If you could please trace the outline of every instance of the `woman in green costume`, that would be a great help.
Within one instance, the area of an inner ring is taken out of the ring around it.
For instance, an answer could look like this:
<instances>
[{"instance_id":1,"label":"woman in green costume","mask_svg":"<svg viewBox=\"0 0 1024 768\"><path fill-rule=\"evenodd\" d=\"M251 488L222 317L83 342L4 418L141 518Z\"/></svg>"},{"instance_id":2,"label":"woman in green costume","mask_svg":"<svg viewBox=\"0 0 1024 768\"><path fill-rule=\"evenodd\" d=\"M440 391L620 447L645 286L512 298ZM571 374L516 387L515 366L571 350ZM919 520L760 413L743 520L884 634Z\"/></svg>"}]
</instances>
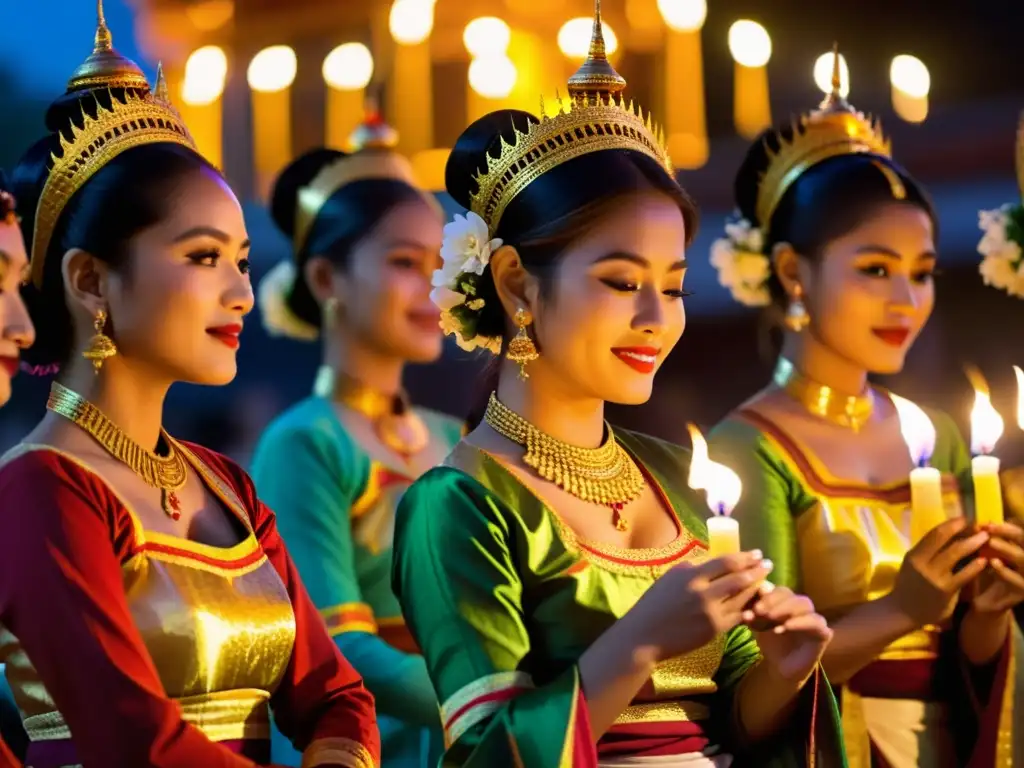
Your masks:
<instances>
[{"instance_id":1,"label":"woman in green costume","mask_svg":"<svg viewBox=\"0 0 1024 768\"><path fill-rule=\"evenodd\" d=\"M323 359L312 394L279 416L260 439L251 468L264 500L275 510L279 526L312 597L336 641L376 698L385 768L426 766L443 748L437 700L421 655L406 629L389 580L395 509L402 492L426 469L439 463L461 436L461 423L434 412L410 407L401 382L405 363L428 363L440 357L442 341L437 310L429 300L430 276L438 264L443 220L435 198L417 186L407 161L392 150L397 136L373 114L354 136L359 150L350 155L325 149L311 151L284 170L273 191L272 215L294 244L294 256L262 281L258 298L266 327L273 333L311 341L322 337ZM280 738L274 741L276 762L285 761L288 748Z\"/></svg>"},{"instance_id":2,"label":"woman in green costume","mask_svg":"<svg viewBox=\"0 0 1024 768\"><path fill-rule=\"evenodd\" d=\"M641 403L649 398L655 372L682 334L686 242L696 223L695 207L676 182L659 136L620 99L624 82L607 63L598 19L589 59L569 83L571 108L550 119L512 110L491 113L471 125L456 142L446 170L447 191L471 211L445 227L444 266L433 278L443 326L466 348L481 346L499 355L487 379L481 417L445 462L416 481L399 504L392 581L410 629L422 648L439 698L448 746L442 766L560 768L639 766L683 767L843 765L834 700L817 663L831 633L808 599L765 584L772 565L755 551L714 558L708 554L704 500L685 488L690 452L655 439L606 426L604 402Z\"/></svg>"},{"instance_id":3,"label":"woman in green costume","mask_svg":"<svg viewBox=\"0 0 1024 768\"><path fill-rule=\"evenodd\" d=\"M835 635L821 662L833 684L843 686L840 701L848 760L856 768L1024 765L1020 735L1012 720L1020 717L1020 640L1010 610L1024 598L1024 534L1013 524L974 528L963 516L964 494L971 486L969 454L952 420L943 413L926 413L867 381L868 374L895 374L933 309L936 250L936 216L921 186L894 162L877 124L856 111L839 95L837 75L832 94L794 127L769 131L751 146L735 183L740 216L712 252L721 280L742 303L760 305L779 319L784 337L773 382L719 424L710 439L710 454L742 476L745 495L735 510L746 544L759 547L775 562L774 582L808 594L829 619ZM934 507L912 502L909 476L916 460L942 472Z\"/></svg>"}]
</instances>

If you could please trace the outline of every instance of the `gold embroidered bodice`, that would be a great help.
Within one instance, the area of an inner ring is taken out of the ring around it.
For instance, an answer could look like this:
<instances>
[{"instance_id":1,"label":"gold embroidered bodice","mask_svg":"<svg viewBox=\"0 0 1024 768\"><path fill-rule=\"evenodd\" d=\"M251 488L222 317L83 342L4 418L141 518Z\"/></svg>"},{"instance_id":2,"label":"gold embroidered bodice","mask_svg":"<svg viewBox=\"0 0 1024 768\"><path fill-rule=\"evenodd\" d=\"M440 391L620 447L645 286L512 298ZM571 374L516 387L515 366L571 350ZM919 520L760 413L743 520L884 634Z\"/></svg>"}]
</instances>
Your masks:
<instances>
[{"instance_id":1,"label":"gold embroidered bodice","mask_svg":"<svg viewBox=\"0 0 1024 768\"><path fill-rule=\"evenodd\" d=\"M295 637L295 618L285 585L263 552L250 525L249 517L234 491L187 450L183 450L192 465L225 506L245 527L245 538L232 548L219 548L144 530L137 515L110 491L110 504L120 506L130 517L133 539L126 547L129 555L122 563L124 592L132 618L168 696L180 702L184 718L201 728L212 740L268 737L267 702L283 678L291 658ZM67 738L66 726L15 635L0 628L0 660L6 661L6 674L32 740ZM62 454L86 471L96 474L76 458ZM53 449L27 446L29 450Z\"/></svg>"}]
</instances>

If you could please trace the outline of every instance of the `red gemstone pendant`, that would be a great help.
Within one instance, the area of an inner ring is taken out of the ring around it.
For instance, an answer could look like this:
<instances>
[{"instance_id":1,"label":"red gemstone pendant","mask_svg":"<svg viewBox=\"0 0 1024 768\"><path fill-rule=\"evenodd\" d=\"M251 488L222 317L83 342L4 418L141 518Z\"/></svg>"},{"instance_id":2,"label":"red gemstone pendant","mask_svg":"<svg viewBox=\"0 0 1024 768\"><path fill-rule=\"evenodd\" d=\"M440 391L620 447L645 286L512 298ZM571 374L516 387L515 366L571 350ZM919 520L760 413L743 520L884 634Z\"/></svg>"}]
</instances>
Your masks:
<instances>
[{"instance_id":1,"label":"red gemstone pendant","mask_svg":"<svg viewBox=\"0 0 1024 768\"><path fill-rule=\"evenodd\" d=\"M610 506L613 511L613 516L612 521L617 531L624 532L629 530L629 521L621 514L624 506L622 503L615 503Z\"/></svg>"},{"instance_id":2,"label":"red gemstone pendant","mask_svg":"<svg viewBox=\"0 0 1024 768\"><path fill-rule=\"evenodd\" d=\"M171 519L176 521L180 519L181 507L179 499L174 491L162 491L163 501L162 505L165 512Z\"/></svg>"}]
</instances>

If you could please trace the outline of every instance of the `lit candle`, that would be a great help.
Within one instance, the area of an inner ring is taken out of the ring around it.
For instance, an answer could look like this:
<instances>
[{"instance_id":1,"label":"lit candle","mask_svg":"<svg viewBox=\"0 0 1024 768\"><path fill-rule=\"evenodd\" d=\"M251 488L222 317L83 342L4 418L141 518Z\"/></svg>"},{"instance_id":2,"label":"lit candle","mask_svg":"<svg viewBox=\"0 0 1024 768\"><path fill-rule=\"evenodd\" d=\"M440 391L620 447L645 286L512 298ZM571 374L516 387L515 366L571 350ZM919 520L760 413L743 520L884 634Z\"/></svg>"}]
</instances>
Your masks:
<instances>
[{"instance_id":1,"label":"lit candle","mask_svg":"<svg viewBox=\"0 0 1024 768\"><path fill-rule=\"evenodd\" d=\"M929 464L936 443L936 432L933 424L924 411L912 402L894 395L890 395L899 417L902 434L915 467L910 471L911 505L910 538L913 545L917 543L932 529L946 520L947 516L942 500L941 473Z\"/></svg>"},{"instance_id":2,"label":"lit candle","mask_svg":"<svg viewBox=\"0 0 1024 768\"><path fill-rule=\"evenodd\" d=\"M740 552L740 534L738 521L730 516L742 494L742 484L738 475L730 468L709 459L706 441L695 425L687 424L693 446L688 482L690 489L705 491L707 503L713 514L707 521L710 557L715 557Z\"/></svg>"},{"instance_id":3,"label":"lit candle","mask_svg":"<svg viewBox=\"0 0 1024 768\"><path fill-rule=\"evenodd\" d=\"M978 525L1001 524L1004 520L1002 492L999 476L1000 463L998 458L991 455L1004 429L1004 423L1002 418L992 405L989 392L975 384L976 396L971 415L971 431L972 473L974 496L975 523Z\"/></svg>"}]
</instances>

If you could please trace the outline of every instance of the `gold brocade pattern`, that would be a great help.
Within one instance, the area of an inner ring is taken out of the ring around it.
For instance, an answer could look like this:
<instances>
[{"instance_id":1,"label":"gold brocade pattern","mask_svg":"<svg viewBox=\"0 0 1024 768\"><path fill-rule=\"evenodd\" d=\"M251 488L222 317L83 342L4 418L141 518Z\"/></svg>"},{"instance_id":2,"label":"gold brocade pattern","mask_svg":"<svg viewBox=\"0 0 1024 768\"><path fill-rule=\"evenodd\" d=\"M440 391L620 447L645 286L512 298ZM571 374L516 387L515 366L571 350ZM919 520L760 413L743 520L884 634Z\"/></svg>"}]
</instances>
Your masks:
<instances>
[{"instance_id":1,"label":"gold brocade pattern","mask_svg":"<svg viewBox=\"0 0 1024 768\"><path fill-rule=\"evenodd\" d=\"M796 518L796 532L802 589L814 602L819 612L834 618L856 605L879 598L891 592L904 557L911 547L911 514L909 490L907 483L882 489L843 483L832 477L811 451L803 450L794 442L784 445L779 435L765 434L766 439L804 485L815 493L817 503ZM893 642L879 657L885 659L935 658L939 627L926 627ZM943 491L943 499L948 518L961 515L962 508L958 490Z\"/></svg>"},{"instance_id":2,"label":"gold brocade pattern","mask_svg":"<svg viewBox=\"0 0 1024 768\"><path fill-rule=\"evenodd\" d=\"M615 725L658 722L682 722L707 720L710 716L710 709L703 703L687 700L667 701L633 705L626 708L614 721Z\"/></svg>"},{"instance_id":3,"label":"gold brocade pattern","mask_svg":"<svg viewBox=\"0 0 1024 768\"><path fill-rule=\"evenodd\" d=\"M249 525L249 516L234 490L180 443L173 444L247 531L244 539L233 547L214 547L143 529L139 516L120 498L133 521L135 552L122 566L124 590L131 614L168 696L181 704L187 721L193 722L213 740L268 737L267 701L279 685L290 661L295 638L295 620L289 595L279 575L267 559ZM0 659L5 657L7 677L24 718L37 729L32 738L62 738L63 720L16 637L0 626ZM102 480L103 476L75 457L46 446L22 446L4 460L28 450L53 450Z\"/></svg>"}]
</instances>

